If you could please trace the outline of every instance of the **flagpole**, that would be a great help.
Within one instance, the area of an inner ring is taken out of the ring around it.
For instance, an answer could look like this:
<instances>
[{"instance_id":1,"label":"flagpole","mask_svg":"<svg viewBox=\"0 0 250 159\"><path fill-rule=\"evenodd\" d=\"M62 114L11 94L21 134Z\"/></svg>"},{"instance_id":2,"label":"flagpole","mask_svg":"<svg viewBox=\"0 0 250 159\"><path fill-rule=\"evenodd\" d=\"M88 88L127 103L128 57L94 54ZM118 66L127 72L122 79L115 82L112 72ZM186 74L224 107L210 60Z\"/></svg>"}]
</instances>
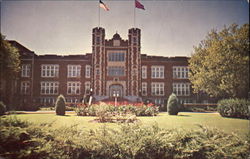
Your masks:
<instances>
[{"instance_id":1,"label":"flagpole","mask_svg":"<svg viewBox=\"0 0 250 159\"><path fill-rule=\"evenodd\" d=\"M100 7L98 2L98 28L100 28Z\"/></svg>"},{"instance_id":2,"label":"flagpole","mask_svg":"<svg viewBox=\"0 0 250 159\"><path fill-rule=\"evenodd\" d=\"M136 12L135 14L136 10L135 1L134 2L134 29L136 26L135 27L136 18Z\"/></svg>"}]
</instances>

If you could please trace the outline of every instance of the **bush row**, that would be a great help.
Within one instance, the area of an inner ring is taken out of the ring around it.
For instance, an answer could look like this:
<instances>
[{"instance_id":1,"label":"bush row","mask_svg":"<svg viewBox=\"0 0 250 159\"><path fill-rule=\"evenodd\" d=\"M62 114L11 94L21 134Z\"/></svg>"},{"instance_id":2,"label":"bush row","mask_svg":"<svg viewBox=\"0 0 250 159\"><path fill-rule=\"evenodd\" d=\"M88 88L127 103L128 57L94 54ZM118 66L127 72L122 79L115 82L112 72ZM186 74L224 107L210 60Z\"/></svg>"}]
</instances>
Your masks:
<instances>
[{"instance_id":1,"label":"bush row","mask_svg":"<svg viewBox=\"0 0 250 159\"><path fill-rule=\"evenodd\" d=\"M217 109L221 116L226 117L240 118L244 119L248 119L250 116L250 102L249 100L241 99L223 99L225 100L220 100L218 103L218 107Z\"/></svg>"},{"instance_id":2,"label":"bush row","mask_svg":"<svg viewBox=\"0 0 250 159\"><path fill-rule=\"evenodd\" d=\"M103 113L107 113L118 114L118 115L123 114L132 114L138 116L156 116L159 112L158 107L150 105L145 105L137 106L129 105L117 106L111 105L104 103L99 103L101 104L96 104L89 106L76 108L76 111L77 115L82 116L98 116L98 113L103 112Z\"/></svg>"},{"instance_id":3,"label":"bush row","mask_svg":"<svg viewBox=\"0 0 250 159\"><path fill-rule=\"evenodd\" d=\"M125 159L202 159L206 159L210 158L217 159L225 158L236 159L243 159L249 157L249 150L250 146L249 141L245 141L232 134L226 134L218 130L209 128L205 128L201 126L196 130L190 131L161 129L156 125L149 126L147 127L136 124L125 124L121 125L120 129L111 129L104 126L98 129L86 131L77 129L77 126L65 127L54 129L48 124L37 125L20 121L16 119L0 119L0 151L1 157L7 158L24 159L32 159L36 158L43 159L47 158L60 159Z\"/></svg>"}]
</instances>

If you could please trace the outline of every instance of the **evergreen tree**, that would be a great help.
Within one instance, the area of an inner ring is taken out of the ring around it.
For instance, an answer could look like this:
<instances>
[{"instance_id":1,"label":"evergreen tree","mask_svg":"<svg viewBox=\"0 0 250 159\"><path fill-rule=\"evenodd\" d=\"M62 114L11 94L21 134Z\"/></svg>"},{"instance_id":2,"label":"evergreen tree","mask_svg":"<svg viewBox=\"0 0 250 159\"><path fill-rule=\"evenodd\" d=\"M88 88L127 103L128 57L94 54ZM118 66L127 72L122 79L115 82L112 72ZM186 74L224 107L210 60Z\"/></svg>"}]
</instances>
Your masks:
<instances>
[{"instance_id":1,"label":"evergreen tree","mask_svg":"<svg viewBox=\"0 0 250 159\"><path fill-rule=\"evenodd\" d=\"M167 104L167 110L169 115L177 115L180 109L179 110L178 100L177 96L173 93L169 96Z\"/></svg>"},{"instance_id":2,"label":"evergreen tree","mask_svg":"<svg viewBox=\"0 0 250 159\"><path fill-rule=\"evenodd\" d=\"M57 98L55 106L56 114L57 115L65 115L65 102L66 104L65 99L63 95L59 95Z\"/></svg>"}]
</instances>

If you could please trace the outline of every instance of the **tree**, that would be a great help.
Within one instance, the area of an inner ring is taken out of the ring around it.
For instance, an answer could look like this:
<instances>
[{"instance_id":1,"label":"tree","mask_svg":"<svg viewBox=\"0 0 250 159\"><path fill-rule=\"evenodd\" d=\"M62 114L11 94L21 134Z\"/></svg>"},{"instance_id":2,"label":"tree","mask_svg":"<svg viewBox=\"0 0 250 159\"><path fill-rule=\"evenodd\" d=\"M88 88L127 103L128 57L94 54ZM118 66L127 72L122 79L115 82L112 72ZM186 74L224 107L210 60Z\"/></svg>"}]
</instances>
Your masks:
<instances>
[{"instance_id":1,"label":"tree","mask_svg":"<svg viewBox=\"0 0 250 159\"><path fill-rule=\"evenodd\" d=\"M55 106L56 114L57 115L65 115L65 99L63 95L59 95L57 98Z\"/></svg>"},{"instance_id":2,"label":"tree","mask_svg":"<svg viewBox=\"0 0 250 159\"><path fill-rule=\"evenodd\" d=\"M15 47L11 46L11 45L8 41L4 40L5 38L1 33L0 36L0 70L1 68L0 73L1 77L3 78L7 76L13 76L17 74L20 70L20 62L18 50Z\"/></svg>"},{"instance_id":3,"label":"tree","mask_svg":"<svg viewBox=\"0 0 250 159\"><path fill-rule=\"evenodd\" d=\"M173 93L169 96L167 104L167 110L169 115L177 115L180 110L179 106L178 105L178 100L177 96Z\"/></svg>"},{"instance_id":4,"label":"tree","mask_svg":"<svg viewBox=\"0 0 250 159\"><path fill-rule=\"evenodd\" d=\"M194 51L189 61L190 73L190 80L193 85L194 92L197 93L200 91L206 92L210 96L219 98L234 97L246 97L249 90L249 24L245 24L240 27L235 24L233 24L228 27L225 26L220 32L213 30L209 32L205 39L196 47L194 47Z\"/></svg>"},{"instance_id":5,"label":"tree","mask_svg":"<svg viewBox=\"0 0 250 159\"><path fill-rule=\"evenodd\" d=\"M19 70L20 72L20 66L19 51L8 42L9 41L4 40L5 38L0 32L0 89L0 100L1 100L6 103L7 109L13 109L14 97L13 88L15 87L15 83L18 76L17 77Z\"/></svg>"}]
</instances>

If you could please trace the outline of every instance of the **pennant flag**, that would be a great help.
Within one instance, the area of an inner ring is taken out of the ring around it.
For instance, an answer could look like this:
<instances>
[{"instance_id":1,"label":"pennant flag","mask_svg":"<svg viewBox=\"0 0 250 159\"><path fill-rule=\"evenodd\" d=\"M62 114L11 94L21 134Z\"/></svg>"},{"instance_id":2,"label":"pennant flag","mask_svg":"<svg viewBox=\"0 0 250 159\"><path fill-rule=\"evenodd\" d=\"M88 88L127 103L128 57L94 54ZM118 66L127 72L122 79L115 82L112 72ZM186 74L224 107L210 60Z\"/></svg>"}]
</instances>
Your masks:
<instances>
[{"instance_id":1,"label":"pennant flag","mask_svg":"<svg viewBox=\"0 0 250 159\"><path fill-rule=\"evenodd\" d=\"M135 0L135 7L141 9L145 10L144 6L139 2L140 1Z\"/></svg>"},{"instance_id":2,"label":"pennant flag","mask_svg":"<svg viewBox=\"0 0 250 159\"><path fill-rule=\"evenodd\" d=\"M109 9L106 4L105 4L100 0L99 3L100 8L102 8L106 11L109 11Z\"/></svg>"}]
</instances>

